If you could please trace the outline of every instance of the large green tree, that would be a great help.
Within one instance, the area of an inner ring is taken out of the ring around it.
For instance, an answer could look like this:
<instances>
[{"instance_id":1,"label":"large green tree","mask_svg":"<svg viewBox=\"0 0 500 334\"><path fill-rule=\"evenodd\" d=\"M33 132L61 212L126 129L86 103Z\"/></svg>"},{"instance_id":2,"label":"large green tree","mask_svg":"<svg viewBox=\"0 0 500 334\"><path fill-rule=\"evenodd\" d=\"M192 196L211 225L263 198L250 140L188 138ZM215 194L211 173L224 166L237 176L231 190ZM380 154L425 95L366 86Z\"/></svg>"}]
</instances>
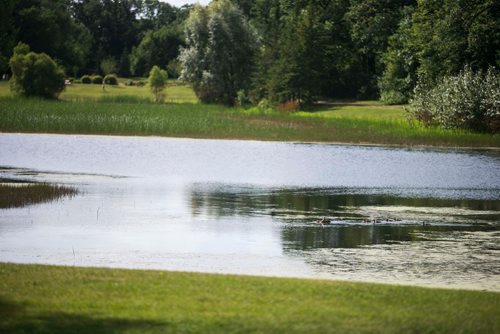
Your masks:
<instances>
[{"instance_id":1,"label":"large green tree","mask_svg":"<svg viewBox=\"0 0 500 334\"><path fill-rule=\"evenodd\" d=\"M418 71L421 76L433 82L445 76L456 75L462 70L466 63L474 69L487 69L490 65L499 67L500 63L500 3L496 0L420 0L413 16L413 42L417 50L417 58L420 64Z\"/></svg>"},{"instance_id":2,"label":"large green tree","mask_svg":"<svg viewBox=\"0 0 500 334\"><path fill-rule=\"evenodd\" d=\"M90 47L90 36L88 30L76 21L71 15L69 11L71 0L16 0L13 10L12 17L15 27L15 39L29 45L34 52L42 52L48 54L64 67L69 72L75 67L80 67L85 64Z\"/></svg>"},{"instance_id":3,"label":"large green tree","mask_svg":"<svg viewBox=\"0 0 500 334\"><path fill-rule=\"evenodd\" d=\"M256 48L256 34L239 8L228 0L213 1L208 7L197 6L191 13L186 23L185 33L186 37L186 47L181 51L180 60L183 66L181 78L192 84L196 94L203 101L230 104L234 103L238 91L248 89L250 85L250 81Z\"/></svg>"},{"instance_id":4,"label":"large green tree","mask_svg":"<svg viewBox=\"0 0 500 334\"><path fill-rule=\"evenodd\" d=\"M156 31L148 31L137 47L134 47L130 56L130 63L132 74L141 76L146 75L155 64L165 69L169 63L177 58L179 54L179 48L184 44L181 31L177 28L172 28L169 26L164 26ZM173 76L174 72L169 74Z\"/></svg>"},{"instance_id":5,"label":"large green tree","mask_svg":"<svg viewBox=\"0 0 500 334\"><path fill-rule=\"evenodd\" d=\"M140 6L136 6L137 0L72 0L72 9L74 17L80 22L89 30L92 37L92 52L90 55L88 66L95 71L103 59L110 57L117 59L122 60L119 65L119 74L126 74L129 70L129 64L123 54L128 55L133 46L139 42L138 18Z\"/></svg>"}]
</instances>

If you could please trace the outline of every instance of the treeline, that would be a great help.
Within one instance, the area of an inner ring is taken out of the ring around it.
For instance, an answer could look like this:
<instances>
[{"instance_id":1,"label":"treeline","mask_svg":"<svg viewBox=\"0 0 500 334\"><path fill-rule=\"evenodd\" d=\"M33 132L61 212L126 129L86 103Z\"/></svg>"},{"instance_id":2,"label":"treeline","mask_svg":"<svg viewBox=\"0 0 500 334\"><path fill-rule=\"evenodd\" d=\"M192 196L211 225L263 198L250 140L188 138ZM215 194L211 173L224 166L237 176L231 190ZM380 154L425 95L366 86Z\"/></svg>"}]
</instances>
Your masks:
<instances>
[{"instance_id":1,"label":"treeline","mask_svg":"<svg viewBox=\"0 0 500 334\"><path fill-rule=\"evenodd\" d=\"M320 97L355 98L380 98L388 103L406 103L412 93L418 79L436 83L442 77L456 75L467 65L473 70L486 70L491 66L498 68L500 64L500 2L496 0L288 0L234 0L243 11L257 31L260 45L255 64L254 87L262 97L267 97L273 101L283 102L293 98L309 102Z\"/></svg>"},{"instance_id":2,"label":"treeline","mask_svg":"<svg viewBox=\"0 0 500 334\"><path fill-rule=\"evenodd\" d=\"M47 54L63 67L67 75L77 77L86 74L104 74L100 64L111 65L120 76L145 76L155 64L168 69L172 77L178 76L179 66L176 59L184 40L183 31L183 23L189 14L190 6L178 8L157 0L0 0L0 72L8 71L8 61L13 53L13 48L20 42L29 45L32 51Z\"/></svg>"},{"instance_id":3,"label":"treeline","mask_svg":"<svg viewBox=\"0 0 500 334\"><path fill-rule=\"evenodd\" d=\"M110 65L121 76L145 76L155 64L167 70L170 77L178 77L184 66L183 77L194 85L201 100L228 103L249 101L256 103L265 100L271 103L307 103L322 98L379 98L388 103L403 103L408 101L418 81L437 82L444 77L458 74L465 66L474 71L500 67L500 1L494 0L216 0L207 8L188 6L178 8L157 0L0 0L0 71L5 72L14 47L19 41L28 44L33 51L47 53L71 76L103 72L102 64Z\"/></svg>"}]
</instances>

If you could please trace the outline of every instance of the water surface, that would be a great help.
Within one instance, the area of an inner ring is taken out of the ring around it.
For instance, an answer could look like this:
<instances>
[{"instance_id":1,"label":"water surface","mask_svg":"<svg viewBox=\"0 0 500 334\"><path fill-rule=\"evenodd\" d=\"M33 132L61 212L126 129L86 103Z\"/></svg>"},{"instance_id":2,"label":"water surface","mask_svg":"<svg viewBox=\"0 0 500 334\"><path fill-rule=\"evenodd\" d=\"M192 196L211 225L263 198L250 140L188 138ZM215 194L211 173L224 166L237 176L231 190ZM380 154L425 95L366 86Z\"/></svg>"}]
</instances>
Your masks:
<instances>
[{"instance_id":1,"label":"water surface","mask_svg":"<svg viewBox=\"0 0 500 334\"><path fill-rule=\"evenodd\" d=\"M495 153L451 150L412 149L242 141L232 141L123 137L1 134L0 139L0 167L0 179L28 182L45 182L75 186L79 192L78 196L21 208L0 210L0 261L135 268L146 268L244 274L340 279L495 290L500 292L500 156ZM333 220L331 225L320 225L315 222L324 216Z\"/></svg>"}]
</instances>

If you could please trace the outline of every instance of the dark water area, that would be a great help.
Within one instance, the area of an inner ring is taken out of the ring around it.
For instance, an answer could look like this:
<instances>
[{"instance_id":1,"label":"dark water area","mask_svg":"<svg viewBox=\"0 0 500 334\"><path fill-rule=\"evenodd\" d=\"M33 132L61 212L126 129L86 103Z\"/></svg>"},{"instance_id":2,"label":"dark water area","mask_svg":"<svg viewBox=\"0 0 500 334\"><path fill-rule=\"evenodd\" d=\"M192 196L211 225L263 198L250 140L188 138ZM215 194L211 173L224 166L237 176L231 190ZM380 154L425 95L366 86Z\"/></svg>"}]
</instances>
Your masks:
<instances>
[{"instance_id":1,"label":"dark water area","mask_svg":"<svg viewBox=\"0 0 500 334\"><path fill-rule=\"evenodd\" d=\"M0 170L0 183L19 184L43 183L76 188L78 194L55 201L18 208L0 209L0 261L11 262L156 269L366 281L500 291L500 154L492 152L428 149L408 149L331 145L153 138L2 134L0 139ZM332 222L328 224L317 223L324 217Z\"/></svg>"}]
</instances>

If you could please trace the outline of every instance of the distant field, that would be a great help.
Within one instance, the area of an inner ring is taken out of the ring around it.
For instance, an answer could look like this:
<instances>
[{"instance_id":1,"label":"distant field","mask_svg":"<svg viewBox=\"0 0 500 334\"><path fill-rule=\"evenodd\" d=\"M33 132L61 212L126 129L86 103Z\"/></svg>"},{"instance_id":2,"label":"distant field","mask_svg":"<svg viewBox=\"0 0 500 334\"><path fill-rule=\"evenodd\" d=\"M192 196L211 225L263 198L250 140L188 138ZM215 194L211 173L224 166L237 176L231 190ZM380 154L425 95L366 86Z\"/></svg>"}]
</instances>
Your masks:
<instances>
[{"instance_id":1,"label":"distant field","mask_svg":"<svg viewBox=\"0 0 500 334\"><path fill-rule=\"evenodd\" d=\"M0 262L0 333L18 333L228 333L407 333L499 333L500 294L492 292L435 289L401 286L316 280L254 277L167 272L5 264Z\"/></svg>"},{"instance_id":2,"label":"distant field","mask_svg":"<svg viewBox=\"0 0 500 334\"><path fill-rule=\"evenodd\" d=\"M108 86L103 93L101 86L77 84L69 86L58 101L17 98L11 96L6 82L0 82L0 132L31 132L130 135L154 135L179 137L324 142L413 146L418 145L460 147L500 147L500 136L422 127L418 124L407 122L403 106L385 106L376 101L366 101L345 103L333 102L318 105L305 111L290 113L268 110L263 111L256 108L232 108L198 103L195 95L190 87L171 82L166 90L166 104L152 104L152 95L147 87Z\"/></svg>"}]
</instances>

